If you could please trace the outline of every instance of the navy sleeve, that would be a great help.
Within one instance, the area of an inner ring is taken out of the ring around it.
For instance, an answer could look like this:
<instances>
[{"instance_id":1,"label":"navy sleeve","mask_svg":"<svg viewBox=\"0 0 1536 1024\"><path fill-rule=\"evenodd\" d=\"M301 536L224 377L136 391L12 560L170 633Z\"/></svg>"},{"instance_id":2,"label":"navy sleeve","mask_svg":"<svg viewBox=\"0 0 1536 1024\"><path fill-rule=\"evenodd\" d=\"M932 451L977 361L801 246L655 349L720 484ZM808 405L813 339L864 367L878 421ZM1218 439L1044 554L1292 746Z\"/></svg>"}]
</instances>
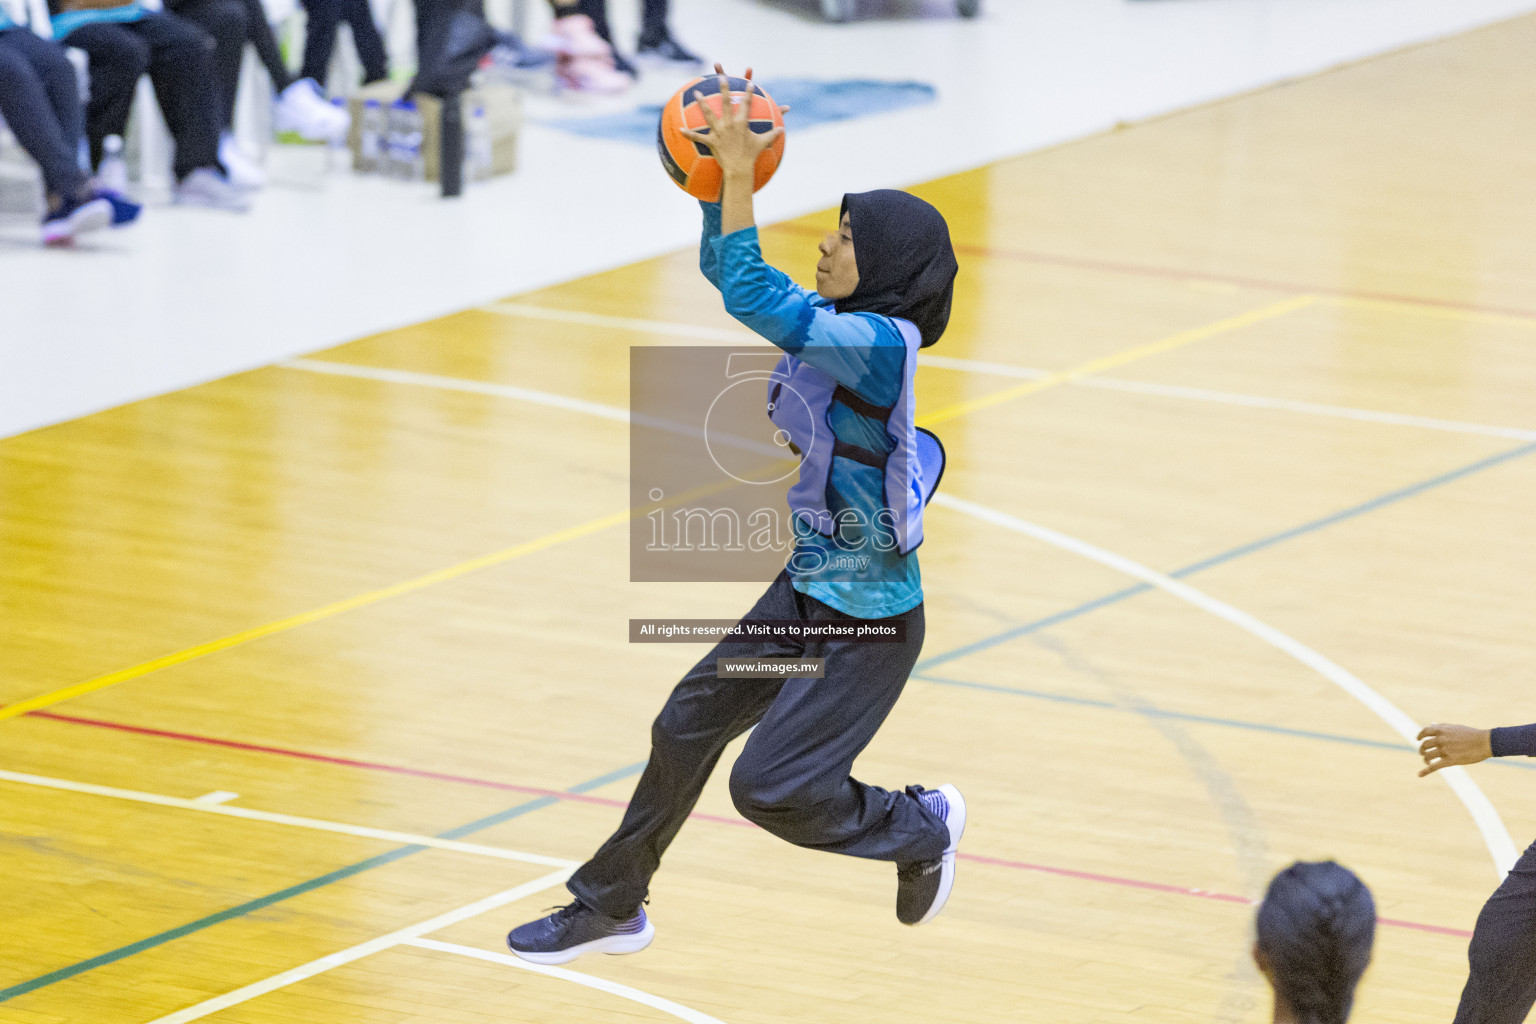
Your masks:
<instances>
[{"instance_id":1,"label":"navy sleeve","mask_svg":"<svg viewBox=\"0 0 1536 1024\"><path fill-rule=\"evenodd\" d=\"M1491 730L1491 749L1494 757L1527 755L1536 758L1536 723L1527 726L1496 728Z\"/></svg>"}]
</instances>

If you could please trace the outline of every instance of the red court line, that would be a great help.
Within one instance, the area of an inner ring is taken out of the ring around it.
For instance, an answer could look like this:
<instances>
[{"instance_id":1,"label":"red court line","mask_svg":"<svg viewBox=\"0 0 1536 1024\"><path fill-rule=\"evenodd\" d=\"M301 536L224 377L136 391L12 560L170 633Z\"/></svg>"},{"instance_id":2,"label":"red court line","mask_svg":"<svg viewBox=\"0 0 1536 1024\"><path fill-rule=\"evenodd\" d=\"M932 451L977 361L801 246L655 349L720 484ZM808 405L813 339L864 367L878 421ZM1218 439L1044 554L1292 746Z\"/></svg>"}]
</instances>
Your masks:
<instances>
[{"instance_id":1,"label":"red court line","mask_svg":"<svg viewBox=\"0 0 1536 1024\"><path fill-rule=\"evenodd\" d=\"M44 711L34 711L28 716L160 738L172 739L250 752L269 754L317 762L527 794L612 807L623 808L629 806L627 801L509 783L486 779L322 754L286 748L132 725ZM695 812L691 817L728 824L751 825L744 820Z\"/></svg>"},{"instance_id":2,"label":"red court line","mask_svg":"<svg viewBox=\"0 0 1536 1024\"><path fill-rule=\"evenodd\" d=\"M1070 256L1032 251L1000 248L964 243L953 243L957 253L982 257L1137 276L1177 280L1196 280L1278 292L1322 294L1345 298L1391 302L1464 312L1496 314L1536 318L1536 310L1482 305L1385 292L1344 289L1319 285L1307 285L1268 279ZM825 236L826 232L807 225L786 222L772 225L767 229L805 235Z\"/></svg>"},{"instance_id":3,"label":"red court line","mask_svg":"<svg viewBox=\"0 0 1536 1024\"><path fill-rule=\"evenodd\" d=\"M453 774L218 738L36 710L27 716L136 734L377 771L620 808L627 807L627 801L572 793ZM967 853L957 853L958 858L970 862L1162 893L1251 906L1257 902L1246 897L1207 890ZM1471 931L1379 917L1382 925L1466 938L1471 938ZM737 826L757 827L745 819L694 812L690 818Z\"/></svg>"}]
</instances>

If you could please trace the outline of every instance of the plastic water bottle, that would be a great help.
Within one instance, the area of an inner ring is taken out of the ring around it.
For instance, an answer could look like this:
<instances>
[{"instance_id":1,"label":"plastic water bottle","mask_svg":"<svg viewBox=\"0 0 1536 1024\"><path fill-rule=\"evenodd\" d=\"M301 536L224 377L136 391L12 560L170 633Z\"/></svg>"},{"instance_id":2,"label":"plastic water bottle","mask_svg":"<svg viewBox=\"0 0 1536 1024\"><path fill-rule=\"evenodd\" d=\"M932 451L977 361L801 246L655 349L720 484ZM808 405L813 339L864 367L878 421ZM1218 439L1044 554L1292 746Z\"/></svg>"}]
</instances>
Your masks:
<instances>
[{"instance_id":1,"label":"plastic water bottle","mask_svg":"<svg viewBox=\"0 0 1536 1024\"><path fill-rule=\"evenodd\" d=\"M333 173L345 172L351 168L351 157L348 134L344 132L332 136L328 141L328 168ZM336 97L331 100L332 105L342 112L346 113L346 104L344 98Z\"/></svg>"},{"instance_id":2,"label":"plastic water bottle","mask_svg":"<svg viewBox=\"0 0 1536 1024\"><path fill-rule=\"evenodd\" d=\"M128 186L128 168L123 155L124 143L121 137L115 134L106 136L103 142L103 156L97 172L97 178L103 188L120 193L126 193Z\"/></svg>"},{"instance_id":3,"label":"plastic water bottle","mask_svg":"<svg viewBox=\"0 0 1536 1024\"><path fill-rule=\"evenodd\" d=\"M493 143L488 115L483 105L477 103L472 110L466 126L466 179L474 181L480 181L490 177L494 160Z\"/></svg>"},{"instance_id":4,"label":"plastic water bottle","mask_svg":"<svg viewBox=\"0 0 1536 1024\"><path fill-rule=\"evenodd\" d=\"M424 176L424 155L422 151L423 126L421 116L414 102L403 98L392 103L389 113L388 145L390 176L405 180L422 180Z\"/></svg>"},{"instance_id":5,"label":"plastic water bottle","mask_svg":"<svg viewBox=\"0 0 1536 1024\"><path fill-rule=\"evenodd\" d=\"M359 127L360 169L369 173L387 173L389 157L386 149L389 129L385 112L380 102L374 98L365 101Z\"/></svg>"},{"instance_id":6,"label":"plastic water bottle","mask_svg":"<svg viewBox=\"0 0 1536 1024\"><path fill-rule=\"evenodd\" d=\"M405 164L407 181L425 181L424 120L414 101L406 100L406 105Z\"/></svg>"}]
</instances>

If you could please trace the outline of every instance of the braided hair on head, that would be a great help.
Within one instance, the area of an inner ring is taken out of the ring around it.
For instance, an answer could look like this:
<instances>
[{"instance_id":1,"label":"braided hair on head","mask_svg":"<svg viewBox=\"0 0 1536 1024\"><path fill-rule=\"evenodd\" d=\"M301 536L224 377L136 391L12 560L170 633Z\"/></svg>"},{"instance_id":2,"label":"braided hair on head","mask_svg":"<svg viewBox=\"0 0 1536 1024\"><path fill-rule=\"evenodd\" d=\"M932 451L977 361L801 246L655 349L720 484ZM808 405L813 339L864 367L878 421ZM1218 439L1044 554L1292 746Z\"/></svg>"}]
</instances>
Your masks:
<instances>
[{"instance_id":1,"label":"braided hair on head","mask_svg":"<svg viewBox=\"0 0 1536 1024\"><path fill-rule=\"evenodd\" d=\"M1296 862L1275 876L1257 913L1256 952L1277 996L1303 1024L1344 1024L1351 1011L1355 990L1371 959L1377 912L1370 891L1354 873L1334 862Z\"/></svg>"}]
</instances>

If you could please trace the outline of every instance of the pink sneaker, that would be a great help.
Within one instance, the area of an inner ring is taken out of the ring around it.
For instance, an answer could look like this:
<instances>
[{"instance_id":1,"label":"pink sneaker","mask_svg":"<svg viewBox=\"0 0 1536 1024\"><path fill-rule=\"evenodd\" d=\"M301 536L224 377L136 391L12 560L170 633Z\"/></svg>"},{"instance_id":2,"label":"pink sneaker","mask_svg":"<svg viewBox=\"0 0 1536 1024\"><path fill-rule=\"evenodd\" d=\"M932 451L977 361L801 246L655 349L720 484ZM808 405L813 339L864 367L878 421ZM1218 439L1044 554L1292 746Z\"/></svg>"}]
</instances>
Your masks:
<instances>
[{"instance_id":1,"label":"pink sneaker","mask_svg":"<svg viewBox=\"0 0 1536 1024\"><path fill-rule=\"evenodd\" d=\"M631 84L631 77L616 68L612 48L596 32L589 17L582 15L571 15L556 20L552 34L546 39L544 45L557 54L556 77L560 88L596 94L615 94L625 92Z\"/></svg>"}]
</instances>

